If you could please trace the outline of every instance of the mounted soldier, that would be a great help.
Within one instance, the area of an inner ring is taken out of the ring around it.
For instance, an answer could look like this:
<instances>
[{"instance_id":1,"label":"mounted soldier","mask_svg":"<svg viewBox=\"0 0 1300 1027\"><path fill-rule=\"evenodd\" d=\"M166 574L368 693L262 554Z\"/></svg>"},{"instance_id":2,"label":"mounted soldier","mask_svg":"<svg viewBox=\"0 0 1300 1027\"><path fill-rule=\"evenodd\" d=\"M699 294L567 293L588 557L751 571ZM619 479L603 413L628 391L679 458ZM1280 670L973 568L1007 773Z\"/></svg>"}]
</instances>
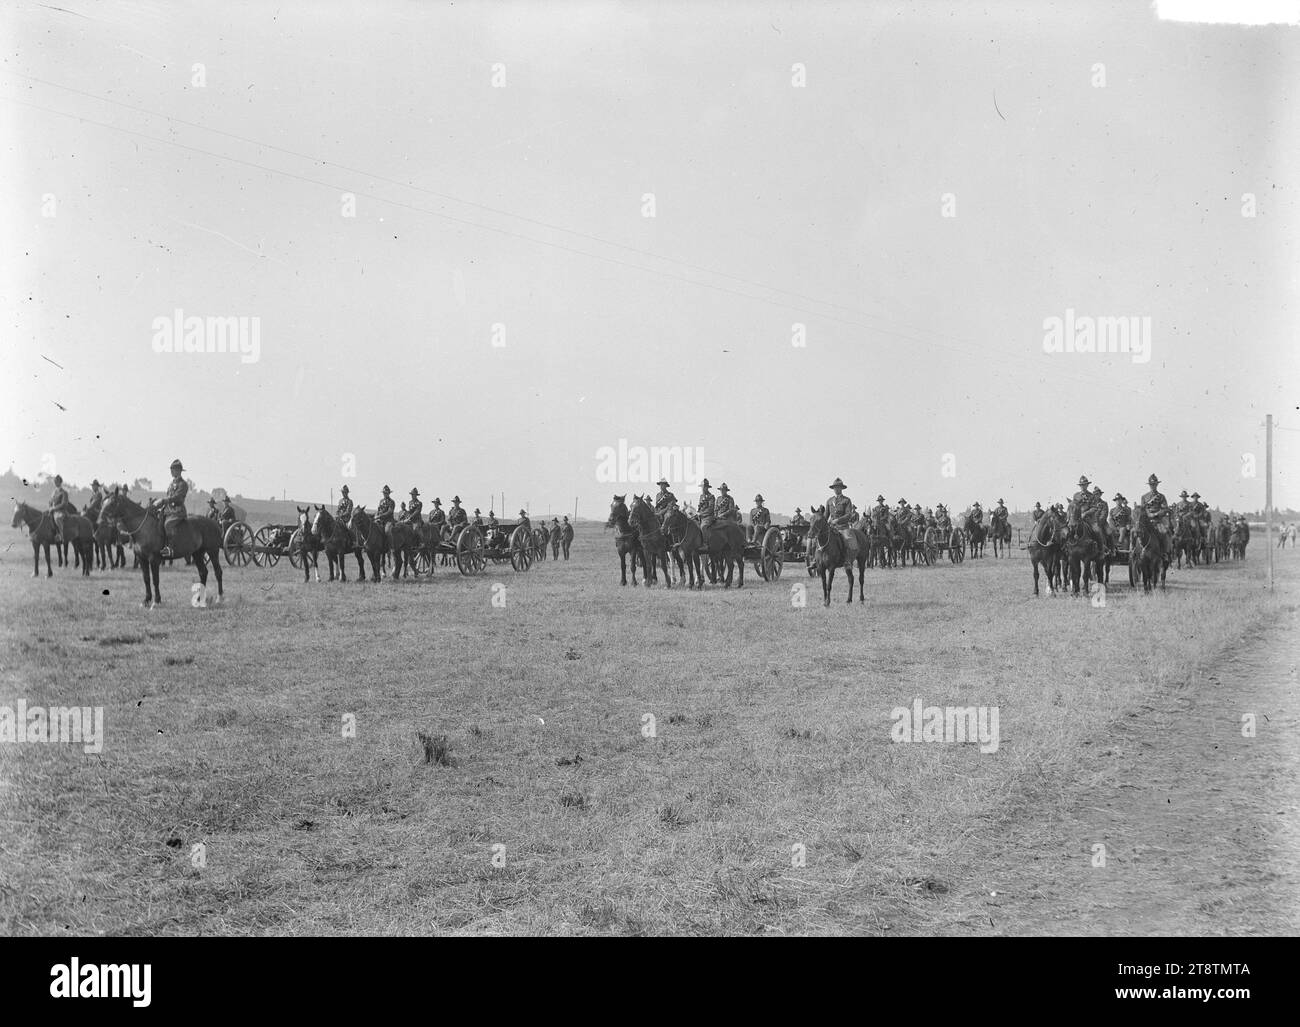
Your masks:
<instances>
[{"instance_id":1,"label":"mounted soldier","mask_svg":"<svg viewBox=\"0 0 1300 1027\"><path fill-rule=\"evenodd\" d=\"M982 526L984 512L980 503L977 499L972 505L970 513L970 517L973 523L977 526Z\"/></svg>"},{"instance_id":2,"label":"mounted soldier","mask_svg":"<svg viewBox=\"0 0 1300 1027\"><path fill-rule=\"evenodd\" d=\"M706 528L712 525L715 519L715 498L711 491L710 481L705 477L701 482L701 496L697 508L696 516L702 528Z\"/></svg>"},{"instance_id":3,"label":"mounted soldier","mask_svg":"<svg viewBox=\"0 0 1300 1027\"><path fill-rule=\"evenodd\" d=\"M838 475L830 486L834 494L826 502L826 516L831 527L841 531L850 527L854 519L854 506L850 498L843 493L847 486Z\"/></svg>"},{"instance_id":4,"label":"mounted soldier","mask_svg":"<svg viewBox=\"0 0 1300 1027\"><path fill-rule=\"evenodd\" d=\"M91 483L92 495L85 509L85 514L92 522L97 523L105 497L102 484L97 479L93 479Z\"/></svg>"},{"instance_id":5,"label":"mounted soldier","mask_svg":"<svg viewBox=\"0 0 1300 1027\"><path fill-rule=\"evenodd\" d=\"M1005 522L1009 516L1009 512L1005 504L1004 499L999 498L991 516L993 521L998 522Z\"/></svg>"},{"instance_id":6,"label":"mounted soldier","mask_svg":"<svg viewBox=\"0 0 1300 1027\"><path fill-rule=\"evenodd\" d=\"M170 466L172 478L161 504L163 512L162 526L163 546L159 554L164 558L171 558L173 554L172 548L167 540L172 536L174 531L184 524L187 518L185 503L188 492L188 485L182 477L184 469L180 459L175 459Z\"/></svg>"},{"instance_id":7,"label":"mounted soldier","mask_svg":"<svg viewBox=\"0 0 1300 1027\"><path fill-rule=\"evenodd\" d=\"M1044 511L1040 502L1036 501L1033 509L1031 512L1032 521L1037 522L1042 515L1043 517Z\"/></svg>"},{"instance_id":8,"label":"mounted soldier","mask_svg":"<svg viewBox=\"0 0 1300 1027\"><path fill-rule=\"evenodd\" d=\"M388 525L394 521L396 508L391 495L391 488L385 484L382 489L382 497L376 508L375 521L386 531Z\"/></svg>"},{"instance_id":9,"label":"mounted soldier","mask_svg":"<svg viewBox=\"0 0 1300 1027\"><path fill-rule=\"evenodd\" d=\"M936 527L947 533L951 532L952 525L949 513L945 505L941 503L936 507Z\"/></svg>"},{"instance_id":10,"label":"mounted soldier","mask_svg":"<svg viewBox=\"0 0 1300 1027\"><path fill-rule=\"evenodd\" d=\"M63 540L63 519L69 513L76 513L75 508L71 502L67 491L64 487L61 475L55 475L54 486L48 505L48 510L53 519L55 530L55 540L60 544Z\"/></svg>"},{"instance_id":11,"label":"mounted soldier","mask_svg":"<svg viewBox=\"0 0 1300 1027\"><path fill-rule=\"evenodd\" d=\"M664 478L655 483L659 486L659 491L654 498L654 508L656 515L661 522L668 512L677 501L675 496L670 490L668 481Z\"/></svg>"},{"instance_id":12,"label":"mounted soldier","mask_svg":"<svg viewBox=\"0 0 1300 1027\"><path fill-rule=\"evenodd\" d=\"M734 500L730 495L728 485L724 482L719 487L719 495L715 504L715 517L719 520L726 520L739 521L741 517L739 510Z\"/></svg>"},{"instance_id":13,"label":"mounted soldier","mask_svg":"<svg viewBox=\"0 0 1300 1027\"><path fill-rule=\"evenodd\" d=\"M808 520L803 516L801 509L797 507L795 512L790 521L790 526L805 526L808 524Z\"/></svg>"},{"instance_id":14,"label":"mounted soldier","mask_svg":"<svg viewBox=\"0 0 1300 1027\"><path fill-rule=\"evenodd\" d=\"M1179 521L1185 517L1190 515L1193 509L1193 505L1189 498L1188 492L1185 489L1180 492L1180 500L1175 508L1175 512Z\"/></svg>"},{"instance_id":15,"label":"mounted soldier","mask_svg":"<svg viewBox=\"0 0 1300 1027\"><path fill-rule=\"evenodd\" d=\"M347 484L341 486L341 497L336 508L336 519L345 524L349 522L354 509L354 505L349 495L349 488Z\"/></svg>"},{"instance_id":16,"label":"mounted soldier","mask_svg":"<svg viewBox=\"0 0 1300 1027\"><path fill-rule=\"evenodd\" d=\"M764 500L760 492L754 498L755 507L750 510L750 540L760 539L762 534L771 526L771 513L764 505Z\"/></svg>"},{"instance_id":17,"label":"mounted soldier","mask_svg":"<svg viewBox=\"0 0 1300 1027\"><path fill-rule=\"evenodd\" d=\"M419 497L418 488L413 487L410 492L410 500L400 520L405 523L409 523L417 526L423 524L422 511L422 503Z\"/></svg>"},{"instance_id":18,"label":"mounted soldier","mask_svg":"<svg viewBox=\"0 0 1300 1027\"><path fill-rule=\"evenodd\" d=\"M1170 511L1166 498L1158 490L1159 480L1153 472L1148 479L1149 490L1141 497L1140 504L1152 525L1163 560L1167 562L1170 558L1171 548L1168 523Z\"/></svg>"}]
</instances>

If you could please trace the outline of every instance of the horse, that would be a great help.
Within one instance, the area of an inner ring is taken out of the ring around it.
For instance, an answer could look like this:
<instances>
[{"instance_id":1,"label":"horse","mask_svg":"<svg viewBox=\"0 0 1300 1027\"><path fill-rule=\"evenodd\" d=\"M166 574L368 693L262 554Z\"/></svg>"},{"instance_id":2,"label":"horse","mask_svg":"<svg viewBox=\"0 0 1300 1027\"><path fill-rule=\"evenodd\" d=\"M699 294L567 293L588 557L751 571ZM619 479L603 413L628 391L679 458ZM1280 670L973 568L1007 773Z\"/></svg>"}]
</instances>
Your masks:
<instances>
[{"instance_id":1,"label":"horse","mask_svg":"<svg viewBox=\"0 0 1300 1027\"><path fill-rule=\"evenodd\" d=\"M644 561L643 550L637 535L630 523L630 513L625 503L626 495L614 495L610 509L610 516L605 526L614 528L616 549L619 557L622 575L621 585L627 586L627 558L630 554L632 560L632 586L637 587L636 574L637 559Z\"/></svg>"},{"instance_id":2,"label":"horse","mask_svg":"<svg viewBox=\"0 0 1300 1027\"><path fill-rule=\"evenodd\" d=\"M679 581L688 581L688 589L703 590L704 572L702 567L700 553L707 550L702 531L698 524L674 505L665 512L663 527L678 570Z\"/></svg>"},{"instance_id":3,"label":"horse","mask_svg":"<svg viewBox=\"0 0 1300 1027\"><path fill-rule=\"evenodd\" d=\"M966 512L962 527L969 545L969 552L972 558L979 558L984 556L984 549L989 529L982 523L975 520L972 513Z\"/></svg>"},{"instance_id":4,"label":"horse","mask_svg":"<svg viewBox=\"0 0 1300 1027\"><path fill-rule=\"evenodd\" d=\"M995 559L999 557L1007 557L1011 555L1009 550L1011 539L1011 530L1008 517L995 512L992 517L990 535L992 539Z\"/></svg>"},{"instance_id":5,"label":"horse","mask_svg":"<svg viewBox=\"0 0 1300 1027\"><path fill-rule=\"evenodd\" d=\"M1104 530L1096 520L1085 517L1080 504L1072 499L1067 508L1067 528L1064 552L1073 593L1078 596L1080 589L1080 572L1082 571L1084 590L1088 592L1094 573L1099 584L1104 582L1106 545Z\"/></svg>"},{"instance_id":6,"label":"horse","mask_svg":"<svg viewBox=\"0 0 1300 1027\"><path fill-rule=\"evenodd\" d=\"M364 582L366 577L365 566L362 550L344 521L333 516L326 507L318 504L311 528L311 534L322 546L326 555L330 582L334 581L336 565L340 581L346 582L346 557L349 552L354 554L358 564L359 581Z\"/></svg>"},{"instance_id":7,"label":"horse","mask_svg":"<svg viewBox=\"0 0 1300 1027\"><path fill-rule=\"evenodd\" d=\"M659 565L663 570L666 587L671 588L671 574L668 555L668 544L652 507L643 495L634 495L628 521L636 533L642 549L645 571L643 582L647 588L657 581Z\"/></svg>"},{"instance_id":8,"label":"horse","mask_svg":"<svg viewBox=\"0 0 1300 1027\"><path fill-rule=\"evenodd\" d=\"M1162 590L1166 588L1165 577L1170 562L1164 555L1157 528L1148 517L1145 507L1138 506L1135 512L1135 525L1133 530L1131 554L1130 558L1137 571L1141 575L1144 592L1150 593L1157 582Z\"/></svg>"},{"instance_id":9,"label":"horse","mask_svg":"<svg viewBox=\"0 0 1300 1027\"><path fill-rule=\"evenodd\" d=\"M143 507L123 494L115 493L106 498L100 517L117 518L130 538L133 550L139 558L146 594L142 606L162 606L159 577L164 541L161 514L153 507ZM192 557L199 574L201 591L206 594L207 580L206 560L211 560L218 587L218 603L224 598L221 558L222 548L222 532L217 522L209 518L196 515L174 525L166 540L174 557Z\"/></svg>"},{"instance_id":10,"label":"horse","mask_svg":"<svg viewBox=\"0 0 1300 1027\"><path fill-rule=\"evenodd\" d=\"M1049 596L1054 594L1053 583L1060 589L1065 589L1062 577L1062 552L1065 534L1064 529L1058 520L1054 510L1048 509L1033 525L1027 547L1033 570L1034 586L1033 595L1039 595L1040 566L1044 572Z\"/></svg>"},{"instance_id":11,"label":"horse","mask_svg":"<svg viewBox=\"0 0 1300 1027\"><path fill-rule=\"evenodd\" d=\"M385 535L383 529L372 514L367 513L363 506L356 506L348 522L354 536L354 549L359 552L363 552L370 562L372 573L371 580L378 582L381 578L381 560L385 547ZM366 580L363 571L362 580Z\"/></svg>"},{"instance_id":12,"label":"horse","mask_svg":"<svg viewBox=\"0 0 1300 1027\"><path fill-rule=\"evenodd\" d=\"M813 513L809 530L809 540L815 543L814 565L821 579L825 606L830 607L833 582L836 568L843 567L850 586L847 601L851 605L853 598L853 565L857 564L859 602L864 602L865 567L870 554L870 541L861 530L854 528L840 530L831 528L823 507Z\"/></svg>"},{"instance_id":13,"label":"horse","mask_svg":"<svg viewBox=\"0 0 1300 1027\"><path fill-rule=\"evenodd\" d=\"M33 577L39 577L40 549L44 549L48 577L53 576L50 561L50 546L58 547L60 540L56 535L55 513L49 510L41 511L24 502L14 499L15 508L11 526L16 528L26 525L32 545L34 564ZM94 530L89 520L77 514L64 514L62 544L71 544L80 558L83 576L89 576L94 540ZM60 566L67 562L66 557L60 561Z\"/></svg>"},{"instance_id":14,"label":"horse","mask_svg":"<svg viewBox=\"0 0 1300 1027\"><path fill-rule=\"evenodd\" d=\"M1173 553L1180 570L1185 555L1188 568L1197 565L1200 546L1199 539L1199 527L1193 518L1189 515L1178 516L1175 524L1173 536Z\"/></svg>"},{"instance_id":15,"label":"horse","mask_svg":"<svg viewBox=\"0 0 1300 1027\"><path fill-rule=\"evenodd\" d=\"M310 571L315 570L316 582L320 582L318 556L324 545L323 540L313 533L313 521L310 503L307 508L296 508L298 515L298 534L301 540L299 550L304 576L304 583L310 582Z\"/></svg>"}]
</instances>

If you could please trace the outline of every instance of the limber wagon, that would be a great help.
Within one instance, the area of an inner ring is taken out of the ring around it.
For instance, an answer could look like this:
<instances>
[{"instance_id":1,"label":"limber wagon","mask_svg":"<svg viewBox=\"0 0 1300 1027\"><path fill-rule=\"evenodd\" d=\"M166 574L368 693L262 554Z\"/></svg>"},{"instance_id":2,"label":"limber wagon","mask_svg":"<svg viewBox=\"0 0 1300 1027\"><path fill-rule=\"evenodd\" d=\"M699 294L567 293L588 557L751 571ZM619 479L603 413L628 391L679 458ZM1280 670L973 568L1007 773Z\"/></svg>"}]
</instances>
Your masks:
<instances>
[{"instance_id":1,"label":"limber wagon","mask_svg":"<svg viewBox=\"0 0 1300 1027\"><path fill-rule=\"evenodd\" d=\"M295 569L302 569L302 534L297 524L275 524L265 525L255 530L245 521L238 520L228 525L223 534L223 554L228 565L242 567L251 563L259 567L273 567L286 555Z\"/></svg>"}]
</instances>

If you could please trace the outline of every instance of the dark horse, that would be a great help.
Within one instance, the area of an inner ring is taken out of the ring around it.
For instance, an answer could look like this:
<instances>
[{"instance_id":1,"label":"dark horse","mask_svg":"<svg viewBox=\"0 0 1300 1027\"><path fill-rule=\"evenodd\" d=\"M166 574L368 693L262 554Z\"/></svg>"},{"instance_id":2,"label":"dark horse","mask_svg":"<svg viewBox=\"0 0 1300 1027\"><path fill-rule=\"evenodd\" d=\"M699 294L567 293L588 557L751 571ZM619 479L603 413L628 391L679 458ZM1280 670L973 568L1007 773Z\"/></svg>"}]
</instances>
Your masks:
<instances>
[{"instance_id":1,"label":"dark horse","mask_svg":"<svg viewBox=\"0 0 1300 1027\"><path fill-rule=\"evenodd\" d=\"M359 553L363 551L370 562L372 573L371 581L379 582L381 577L381 559L385 550L386 538L382 527L377 522L372 514L367 513L362 505L354 508L349 524L354 536L354 547ZM363 571L362 580L366 580Z\"/></svg>"},{"instance_id":2,"label":"dark horse","mask_svg":"<svg viewBox=\"0 0 1300 1027\"><path fill-rule=\"evenodd\" d=\"M325 506L317 504L311 530L312 534L322 545L326 556L330 581L335 580L336 566L339 579L346 582L346 558L348 553L354 553L358 566L358 580L364 582L366 578L365 565L361 547L344 521L337 519Z\"/></svg>"},{"instance_id":3,"label":"dark horse","mask_svg":"<svg viewBox=\"0 0 1300 1027\"><path fill-rule=\"evenodd\" d=\"M100 516L117 519L130 539L133 550L138 557L146 589L143 605L162 606L159 582L159 573L164 543L160 513L152 507L144 508L125 495L115 492L106 498ZM166 540L174 557L192 557L200 578L200 596L206 596L207 578L206 560L211 560L217 583L219 603L224 596L221 559L222 547L222 530L216 521L204 516L192 516L174 525Z\"/></svg>"},{"instance_id":4,"label":"dark horse","mask_svg":"<svg viewBox=\"0 0 1300 1027\"><path fill-rule=\"evenodd\" d=\"M1067 528L1064 554L1067 562L1067 570L1074 595L1078 595L1080 591L1080 572L1082 571L1084 590L1088 592L1094 573L1098 584L1104 583L1106 550L1104 530L1098 520L1084 517L1079 503L1072 500L1067 508Z\"/></svg>"},{"instance_id":5,"label":"dark horse","mask_svg":"<svg viewBox=\"0 0 1300 1027\"><path fill-rule=\"evenodd\" d=\"M968 511L964 519L963 526L969 545L969 552L972 558L984 557L984 549L988 532L988 528L980 522L976 522L972 514Z\"/></svg>"},{"instance_id":6,"label":"dark horse","mask_svg":"<svg viewBox=\"0 0 1300 1027\"><path fill-rule=\"evenodd\" d=\"M48 577L53 575L50 563L50 545L71 544L81 562L83 576L89 576L94 547L94 527L87 518L69 513L64 516L62 542L56 535L54 513L48 510L40 511L26 503L14 499L15 509L11 526L16 528L25 524L28 530L33 550L34 566L33 577L39 577L40 548L44 548ZM66 559L60 559L60 565L66 564Z\"/></svg>"},{"instance_id":7,"label":"dark horse","mask_svg":"<svg viewBox=\"0 0 1300 1027\"><path fill-rule=\"evenodd\" d=\"M821 578L825 606L830 606L833 581L836 568L843 567L850 586L847 601L851 604L853 596L853 565L857 564L859 602L864 602L865 567L871 553L871 543L865 533L855 528L849 528L842 531L831 528L823 509L819 508L812 517L809 530L809 539L816 542L815 566Z\"/></svg>"},{"instance_id":8,"label":"dark horse","mask_svg":"<svg viewBox=\"0 0 1300 1027\"><path fill-rule=\"evenodd\" d=\"M1166 588L1165 577L1169 562L1165 557L1158 531L1149 518L1145 507L1139 504L1135 511L1135 524L1130 559L1141 576L1144 592L1150 592L1157 582L1162 589Z\"/></svg>"},{"instance_id":9,"label":"dark horse","mask_svg":"<svg viewBox=\"0 0 1300 1027\"><path fill-rule=\"evenodd\" d=\"M1034 595L1039 595L1040 566L1045 575L1048 594L1053 595L1053 585L1063 590L1062 569L1065 532L1054 511L1049 509L1034 523L1027 546L1033 569L1034 583Z\"/></svg>"},{"instance_id":10,"label":"dark horse","mask_svg":"<svg viewBox=\"0 0 1300 1027\"><path fill-rule=\"evenodd\" d=\"M666 514L663 525L678 571L679 581L689 581L688 588L703 590L704 578L700 554L705 548L703 533L697 522L683 513L674 505Z\"/></svg>"},{"instance_id":11,"label":"dark horse","mask_svg":"<svg viewBox=\"0 0 1300 1027\"><path fill-rule=\"evenodd\" d=\"M1001 556L1006 557L1010 556L1009 548L1012 535L1008 517L995 512L992 517L990 535L992 539L995 559Z\"/></svg>"},{"instance_id":12,"label":"dark horse","mask_svg":"<svg viewBox=\"0 0 1300 1027\"><path fill-rule=\"evenodd\" d=\"M644 560L641 544L629 521L630 514L625 502L626 495L614 495L610 509L610 516L605 526L614 528L616 549L619 557L622 575L621 585L627 586L627 557L631 555L632 569L632 586L637 587L636 568L638 559Z\"/></svg>"},{"instance_id":13,"label":"dark horse","mask_svg":"<svg viewBox=\"0 0 1300 1027\"><path fill-rule=\"evenodd\" d=\"M645 571L644 584L649 587L658 580L658 567L662 567L666 587L671 588L671 574L668 557L668 542L664 535L659 522L651 506L644 496L635 494L629 516L629 523L637 535L643 554ZM743 585L743 566L741 581Z\"/></svg>"}]
</instances>

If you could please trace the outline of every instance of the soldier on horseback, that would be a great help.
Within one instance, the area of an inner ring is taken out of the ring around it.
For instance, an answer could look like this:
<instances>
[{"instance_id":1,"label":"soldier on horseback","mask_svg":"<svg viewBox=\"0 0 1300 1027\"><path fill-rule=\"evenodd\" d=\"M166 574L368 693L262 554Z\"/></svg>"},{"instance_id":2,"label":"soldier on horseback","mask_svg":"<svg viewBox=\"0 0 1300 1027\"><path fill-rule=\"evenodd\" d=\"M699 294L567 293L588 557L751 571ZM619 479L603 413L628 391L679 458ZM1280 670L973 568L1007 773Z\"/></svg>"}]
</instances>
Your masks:
<instances>
[{"instance_id":1,"label":"soldier on horseback","mask_svg":"<svg viewBox=\"0 0 1300 1027\"><path fill-rule=\"evenodd\" d=\"M977 527L982 526L983 516L984 516L982 506L978 500L972 504L969 516L973 524Z\"/></svg>"},{"instance_id":2,"label":"soldier on horseback","mask_svg":"<svg viewBox=\"0 0 1300 1027\"><path fill-rule=\"evenodd\" d=\"M402 522L418 526L423 523L422 514L422 503L419 497L418 488L413 487L410 492L410 500L403 514L399 519Z\"/></svg>"},{"instance_id":3,"label":"soldier on horseback","mask_svg":"<svg viewBox=\"0 0 1300 1027\"><path fill-rule=\"evenodd\" d=\"M168 539L172 536L173 530L186 522L185 500L188 492L188 485L182 477L184 468L180 460L176 458L169 467L173 478L162 501L163 516L161 526L163 545L159 554L164 558L172 558L174 554Z\"/></svg>"},{"instance_id":4,"label":"soldier on horseback","mask_svg":"<svg viewBox=\"0 0 1300 1027\"><path fill-rule=\"evenodd\" d=\"M670 490L668 481L664 478L655 483L659 486L659 492L655 495L654 508L657 517L661 523L668 512L677 501L675 496Z\"/></svg>"},{"instance_id":5,"label":"soldier on horseback","mask_svg":"<svg viewBox=\"0 0 1300 1027\"><path fill-rule=\"evenodd\" d=\"M1033 509L1031 512L1031 517L1032 521L1036 522L1043 516L1044 512L1040 502L1036 501Z\"/></svg>"},{"instance_id":6,"label":"soldier on horseback","mask_svg":"<svg viewBox=\"0 0 1300 1027\"><path fill-rule=\"evenodd\" d=\"M91 483L92 495L85 509L86 516L93 522L97 523L105 498L102 485L97 479L93 479Z\"/></svg>"},{"instance_id":7,"label":"soldier on horseback","mask_svg":"<svg viewBox=\"0 0 1300 1027\"><path fill-rule=\"evenodd\" d=\"M803 516L801 509L797 507L795 512L790 521L790 526L806 526L808 523L807 519Z\"/></svg>"},{"instance_id":8,"label":"soldier on horseback","mask_svg":"<svg viewBox=\"0 0 1300 1027\"><path fill-rule=\"evenodd\" d=\"M349 487L345 483L341 488L341 497L336 508L336 519L345 524L349 522L354 508L354 504L349 495Z\"/></svg>"},{"instance_id":9,"label":"soldier on horseback","mask_svg":"<svg viewBox=\"0 0 1300 1027\"><path fill-rule=\"evenodd\" d=\"M1003 499L999 498L996 506L992 513L992 520L996 522L1000 521L1004 521L1009 517L1009 512Z\"/></svg>"},{"instance_id":10,"label":"soldier on horseback","mask_svg":"<svg viewBox=\"0 0 1300 1027\"><path fill-rule=\"evenodd\" d=\"M1168 561L1170 554L1170 541L1168 533L1168 519L1170 511L1166 498L1158 490L1159 480L1153 472L1148 479L1149 489L1139 501L1154 529L1162 559Z\"/></svg>"},{"instance_id":11,"label":"soldier on horseback","mask_svg":"<svg viewBox=\"0 0 1300 1027\"><path fill-rule=\"evenodd\" d=\"M697 508L696 516L702 528L710 527L715 519L715 498L710 490L711 486L708 479L704 478L701 482L701 496Z\"/></svg>"},{"instance_id":12,"label":"soldier on horseback","mask_svg":"<svg viewBox=\"0 0 1300 1027\"><path fill-rule=\"evenodd\" d=\"M761 493L754 496L755 507L750 510L750 529L749 536L751 540L759 538L771 525L771 517L770 512L764 505L764 500Z\"/></svg>"},{"instance_id":13,"label":"soldier on horseback","mask_svg":"<svg viewBox=\"0 0 1300 1027\"><path fill-rule=\"evenodd\" d=\"M391 488L386 484L382 489L382 497L376 508L375 521L386 531L388 525L395 520L395 504L391 496Z\"/></svg>"},{"instance_id":14,"label":"soldier on horseback","mask_svg":"<svg viewBox=\"0 0 1300 1027\"><path fill-rule=\"evenodd\" d=\"M936 509L936 527L946 533L951 532L952 525L949 513L944 504L940 503Z\"/></svg>"},{"instance_id":15,"label":"soldier on horseback","mask_svg":"<svg viewBox=\"0 0 1300 1027\"><path fill-rule=\"evenodd\" d=\"M56 474L54 480L54 487L48 505L48 510L54 521L56 542L63 543L63 521L68 512L75 513L75 508L71 502L67 491L64 487L62 476Z\"/></svg>"},{"instance_id":16,"label":"soldier on horseback","mask_svg":"<svg viewBox=\"0 0 1300 1027\"><path fill-rule=\"evenodd\" d=\"M829 486L834 493L828 500L826 506L826 514L830 525L838 530L843 530L851 526L854 516L854 508L851 499L843 493L847 485L837 476L833 483Z\"/></svg>"},{"instance_id":17,"label":"soldier on horseback","mask_svg":"<svg viewBox=\"0 0 1300 1027\"><path fill-rule=\"evenodd\" d=\"M720 494L715 502L715 517L719 520L728 520L737 521L742 518L734 500L729 494L729 486L724 482L719 487Z\"/></svg>"}]
</instances>

